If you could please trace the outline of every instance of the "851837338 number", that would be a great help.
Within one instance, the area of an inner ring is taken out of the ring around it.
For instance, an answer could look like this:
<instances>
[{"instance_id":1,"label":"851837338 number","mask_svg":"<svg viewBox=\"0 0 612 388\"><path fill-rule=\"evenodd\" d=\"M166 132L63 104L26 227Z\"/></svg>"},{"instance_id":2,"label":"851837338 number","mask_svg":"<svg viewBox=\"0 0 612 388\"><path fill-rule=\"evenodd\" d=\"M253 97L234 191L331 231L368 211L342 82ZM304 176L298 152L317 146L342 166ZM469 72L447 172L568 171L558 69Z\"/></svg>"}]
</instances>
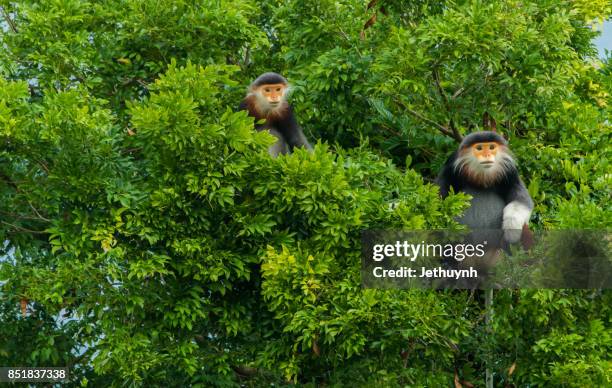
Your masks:
<instances>
[{"instance_id":1,"label":"851837338 number","mask_svg":"<svg viewBox=\"0 0 612 388\"><path fill-rule=\"evenodd\" d=\"M0 367L0 382L62 382L68 380L68 367Z\"/></svg>"}]
</instances>

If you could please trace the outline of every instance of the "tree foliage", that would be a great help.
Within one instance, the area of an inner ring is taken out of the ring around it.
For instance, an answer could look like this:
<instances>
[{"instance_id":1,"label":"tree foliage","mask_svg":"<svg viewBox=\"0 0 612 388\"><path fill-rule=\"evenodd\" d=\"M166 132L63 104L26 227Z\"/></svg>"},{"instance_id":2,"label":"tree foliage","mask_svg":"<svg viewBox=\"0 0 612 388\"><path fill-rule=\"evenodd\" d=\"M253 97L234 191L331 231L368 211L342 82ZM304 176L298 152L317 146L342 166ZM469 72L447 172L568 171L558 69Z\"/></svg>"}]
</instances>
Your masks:
<instances>
[{"instance_id":1,"label":"tree foliage","mask_svg":"<svg viewBox=\"0 0 612 388\"><path fill-rule=\"evenodd\" d=\"M610 60L596 60L593 23L611 17L612 8L607 1L393 1L146 1L0 1L0 256L0 365L70 366L72 385L258 386L266 384L385 386L441 386L455 383L483 385L486 366L494 371L496 382L521 386L603 386L610 383L610 293L605 290L497 291L491 327L484 324L485 309L478 294L458 292L364 290L360 286L360 231L366 229L457 229L455 219L468 204L461 193L441 200L431 181L460 136L483 127L483 114L495 118L498 130L508 137L535 202L534 228L609 228L612 211L610 200ZM253 119L235 109L250 79L268 70L284 73L294 85L292 101L309 138L318 140L316 148L271 160L265 151L274 138L253 130Z\"/></svg>"}]
</instances>

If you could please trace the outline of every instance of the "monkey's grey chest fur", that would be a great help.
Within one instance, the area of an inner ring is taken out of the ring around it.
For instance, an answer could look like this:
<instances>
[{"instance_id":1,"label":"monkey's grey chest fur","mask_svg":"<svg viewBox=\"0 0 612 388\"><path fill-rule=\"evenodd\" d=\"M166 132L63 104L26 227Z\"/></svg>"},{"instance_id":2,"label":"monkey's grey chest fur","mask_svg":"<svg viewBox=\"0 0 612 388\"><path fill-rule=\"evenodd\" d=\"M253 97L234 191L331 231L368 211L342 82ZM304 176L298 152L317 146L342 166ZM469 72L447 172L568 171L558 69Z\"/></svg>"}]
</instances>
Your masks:
<instances>
[{"instance_id":1,"label":"monkey's grey chest fur","mask_svg":"<svg viewBox=\"0 0 612 388\"><path fill-rule=\"evenodd\" d=\"M471 206L467 209L462 217L458 218L458 222L467 226L472 229L502 229L503 211L505 205L505 201L500 195L493 191L485 190L468 186L463 189L462 191L472 196L471 202Z\"/></svg>"}]
</instances>

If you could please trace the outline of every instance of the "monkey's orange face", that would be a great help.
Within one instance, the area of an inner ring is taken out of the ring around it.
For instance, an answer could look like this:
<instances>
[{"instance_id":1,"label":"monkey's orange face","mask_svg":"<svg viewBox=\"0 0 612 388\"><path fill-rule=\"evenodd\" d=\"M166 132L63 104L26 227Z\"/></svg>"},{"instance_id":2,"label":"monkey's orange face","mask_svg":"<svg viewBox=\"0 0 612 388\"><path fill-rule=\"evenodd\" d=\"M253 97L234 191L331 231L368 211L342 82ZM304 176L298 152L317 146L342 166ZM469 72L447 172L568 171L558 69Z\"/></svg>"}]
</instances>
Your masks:
<instances>
[{"instance_id":1,"label":"monkey's orange face","mask_svg":"<svg viewBox=\"0 0 612 388\"><path fill-rule=\"evenodd\" d=\"M487 169L491 167L495 164L496 160L497 154L500 148L500 144L493 142L483 142L481 143L476 143L471 146L471 151L474 158L479 162L481 166Z\"/></svg>"},{"instance_id":2,"label":"monkey's orange face","mask_svg":"<svg viewBox=\"0 0 612 388\"><path fill-rule=\"evenodd\" d=\"M268 84L260 86L258 89L259 94L261 94L271 106L276 106L281 103L284 97L287 86L284 84L281 83L277 84Z\"/></svg>"}]
</instances>

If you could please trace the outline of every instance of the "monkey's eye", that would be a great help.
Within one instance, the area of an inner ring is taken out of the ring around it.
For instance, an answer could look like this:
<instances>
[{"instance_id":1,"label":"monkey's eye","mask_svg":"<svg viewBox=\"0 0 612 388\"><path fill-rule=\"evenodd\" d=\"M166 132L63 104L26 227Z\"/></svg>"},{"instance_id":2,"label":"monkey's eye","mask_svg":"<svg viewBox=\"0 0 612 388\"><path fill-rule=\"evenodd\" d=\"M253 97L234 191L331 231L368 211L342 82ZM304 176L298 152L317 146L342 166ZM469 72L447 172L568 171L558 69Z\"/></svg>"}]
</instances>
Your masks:
<instances>
[{"instance_id":1,"label":"monkey's eye","mask_svg":"<svg viewBox=\"0 0 612 388\"><path fill-rule=\"evenodd\" d=\"M270 92L270 88L265 88L264 91L268 93Z\"/></svg>"},{"instance_id":2,"label":"monkey's eye","mask_svg":"<svg viewBox=\"0 0 612 388\"><path fill-rule=\"evenodd\" d=\"M276 91L279 92L281 91L281 88L277 88Z\"/></svg>"},{"instance_id":3,"label":"monkey's eye","mask_svg":"<svg viewBox=\"0 0 612 388\"><path fill-rule=\"evenodd\" d=\"M495 144L491 144L489 147L490 150L493 150L497 147L496 146Z\"/></svg>"},{"instance_id":4,"label":"monkey's eye","mask_svg":"<svg viewBox=\"0 0 612 388\"><path fill-rule=\"evenodd\" d=\"M478 144L477 146L476 144L476 148L478 151L482 151L483 148L482 145Z\"/></svg>"}]
</instances>

